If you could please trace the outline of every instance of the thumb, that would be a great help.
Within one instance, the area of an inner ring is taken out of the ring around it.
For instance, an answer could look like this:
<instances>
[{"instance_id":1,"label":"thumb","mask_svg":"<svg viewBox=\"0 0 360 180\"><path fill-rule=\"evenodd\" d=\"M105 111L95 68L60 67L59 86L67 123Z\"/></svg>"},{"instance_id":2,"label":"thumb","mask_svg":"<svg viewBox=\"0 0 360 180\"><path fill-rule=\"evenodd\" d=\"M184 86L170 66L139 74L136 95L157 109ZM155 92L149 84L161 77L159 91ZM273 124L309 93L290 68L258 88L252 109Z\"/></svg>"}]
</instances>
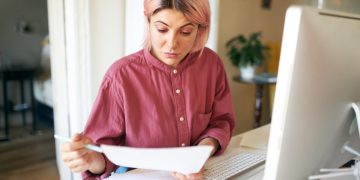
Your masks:
<instances>
[{"instance_id":1,"label":"thumb","mask_svg":"<svg viewBox=\"0 0 360 180\"><path fill-rule=\"evenodd\" d=\"M85 145L88 144L92 144L92 140L88 137L82 133L75 133L72 137L72 142L77 142L81 143Z\"/></svg>"},{"instance_id":2,"label":"thumb","mask_svg":"<svg viewBox=\"0 0 360 180\"><path fill-rule=\"evenodd\" d=\"M82 133L77 133L73 134L73 135L71 139L73 142L79 141L82 140L83 136Z\"/></svg>"},{"instance_id":3,"label":"thumb","mask_svg":"<svg viewBox=\"0 0 360 180\"><path fill-rule=\"evenodd\" d=\"M86 136L83 136L83 140L84 144L92 144L93 143L91 139Z\"/></svg>"}]
</instances>

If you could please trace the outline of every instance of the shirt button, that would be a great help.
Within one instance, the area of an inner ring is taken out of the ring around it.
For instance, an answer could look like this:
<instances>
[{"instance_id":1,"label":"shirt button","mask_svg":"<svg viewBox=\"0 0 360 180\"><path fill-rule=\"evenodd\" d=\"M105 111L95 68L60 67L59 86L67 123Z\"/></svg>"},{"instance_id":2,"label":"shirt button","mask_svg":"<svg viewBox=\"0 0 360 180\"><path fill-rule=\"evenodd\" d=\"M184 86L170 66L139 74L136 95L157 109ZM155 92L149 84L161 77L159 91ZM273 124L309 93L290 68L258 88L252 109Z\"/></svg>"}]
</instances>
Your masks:
<instances>
[{"instance_id":1,"label":"shirt button","mask_svg":"<svg viewBox=\"0 0 360 180\"><path fill-rule=\"evenodd\" d=\"M176 93L179 94L181 92L180 89L176 89Z\"/></svg>"},{"instance_id":2,"label":"shirt button","mask_svg":"<svg viewBox=\"0 0 360 180\"><path fill-rule=\"evenodd\" d=\"M183 147L187 144L184 143L182 143L181 146Z\"/></svg>"},{"instance_id":3,"label":"shirt button","mask_svg":"<svg viewBox=\"0 0 360 180\"><path fill-rule=\"evenodd\" d=\"M181 116L179 119L182 123L184 121L184 117Z\"/></svg>"},{"instance_id":4,"label":"shirt button","mask_svg":"<svg viewBox=\"0 0 360 180\"><path fill-rule=\"evenodd\" d=\"M177 74L178 71L175 69L173 70L173 74Z\"/></svg>"}]
</instances>

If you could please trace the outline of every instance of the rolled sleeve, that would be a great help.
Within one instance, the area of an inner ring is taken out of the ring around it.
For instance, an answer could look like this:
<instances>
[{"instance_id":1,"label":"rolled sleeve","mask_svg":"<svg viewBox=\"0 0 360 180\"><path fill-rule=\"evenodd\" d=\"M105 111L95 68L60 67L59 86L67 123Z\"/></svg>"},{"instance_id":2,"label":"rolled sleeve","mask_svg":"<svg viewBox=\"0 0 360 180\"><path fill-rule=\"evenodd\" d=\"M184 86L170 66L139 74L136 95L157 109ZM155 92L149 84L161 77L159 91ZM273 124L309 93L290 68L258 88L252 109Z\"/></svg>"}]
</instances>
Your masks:
<instances>
[{"instance_id":1,"label":"rolled sleeve","mask_svg":"<svg viewBox=\"0 0 360 180\"><path fill-rule=\"evenodd\" d=\"M212 119L208 127L202 134L195 143L196 144L197 144L202 140L209 137L213 138L217 140L219 144L219 146L217 150L214 154L215 155L219 155L223 153L226 149L229 143L231 137L232 129L231 124L227 121L231 121L231 118L227 118L223 117L221 121L221 119Z\"/></svg>"},{"instance_id":2,"label":"rolled sleeve","mask_svg":"<svg viewBox=\"0 0 360 180\"><path fill-rule=\"evenodd\" d=\"M122 99L119 93L120 86L109 77L105 76L96 99L91 113L84 130L84 134L91 139L94 143L98 145L102 144L115 145L120 145L124 130L124 123L122 103ZM105 161L105 171L101 174L94 174L88 171L82 173L82 177L85 179L103 179L109 176L118 166L115 165L103 154Z\"/></svg>"},{"instance_id":3,"label":"rolled sleeve","mask_svg":"<svg viewBox=\"0 0 360 180\"><path fill-rule=\"evenodd\" d=\"M111 175L111 174L118 166L115 165L109 161L106 157L106 156L103 155L105 159L106 163L104 173L100 174L94 174L89 171L86 171L82 173L82 178L85 180L91 180L104 179Z\"/></svg>"},{"instance_id":4,"label":"rolled sleeve","mask_svg":"<svg viewBox=\"0 0 360 180\"><path fill-rule=\"evenodd\" d=\"M213 138L217 140L219 144L219 146L215 154L216 155L222 154L226 149L229 143L235 124L235 119L233 110L232 106L231 95L230 91L225 72L221 63L219 63L217 83L217 88L214 103L213 101L212 115L210 119L209 124L205 130L201 135L196 142L197 145L202 139L209 137Z\"/></svg>"}]
</instances>

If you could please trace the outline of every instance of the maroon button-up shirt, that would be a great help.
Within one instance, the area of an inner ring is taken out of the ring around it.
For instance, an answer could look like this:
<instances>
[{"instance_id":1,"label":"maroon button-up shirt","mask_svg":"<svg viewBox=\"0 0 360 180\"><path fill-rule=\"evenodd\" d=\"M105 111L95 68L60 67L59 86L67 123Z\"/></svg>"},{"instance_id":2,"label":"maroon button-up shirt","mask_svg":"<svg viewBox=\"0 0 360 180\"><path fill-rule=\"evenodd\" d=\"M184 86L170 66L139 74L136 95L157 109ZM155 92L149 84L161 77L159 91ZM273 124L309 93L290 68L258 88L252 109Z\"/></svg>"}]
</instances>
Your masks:
<instances>
[{"instance_id":1,"label":"maroon button-up shirt","mask_svg":"<svg viewBox=\"0 0 360 180\"><path fill-rule=\"evenodd\" d=\"M234 116L230 91L222 62L216 53L206 47L202 53L191 53L175 68L164 63L157 59L147 50L143 50L116 61L109 69L104 78L85 129L84 134L91 138L96 144L107 144L136 147L172 147L196 145L201 140L207 137L211 137L217 140L220 146L216 153L220 154L225 150L229 142L234 125ZM94 175L88 172L83 173L83 177L93 179L97 176L102 178L107 176L117 167L105 158L107 162L104 174L100 175Z\"/></svg>"}]
</instances>

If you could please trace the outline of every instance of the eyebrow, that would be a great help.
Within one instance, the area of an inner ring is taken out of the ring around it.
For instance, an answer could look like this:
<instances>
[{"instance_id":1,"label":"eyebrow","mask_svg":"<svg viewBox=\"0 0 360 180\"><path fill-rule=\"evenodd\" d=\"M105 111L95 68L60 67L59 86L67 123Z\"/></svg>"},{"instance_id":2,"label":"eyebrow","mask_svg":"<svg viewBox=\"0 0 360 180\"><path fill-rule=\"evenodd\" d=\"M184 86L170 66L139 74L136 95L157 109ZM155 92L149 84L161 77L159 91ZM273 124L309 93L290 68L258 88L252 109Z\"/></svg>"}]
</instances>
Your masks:
<instances>
[{"instance_id":1,"label":"eyebrow","mask_svg":"<svg viewBox=\"0 0 360 180\"><path fill-rule=\"evenodd\" d=\"M189 22L189 23L186 24L181 26L180 28L190 25L192 26L196 26L194 24ZM159 23L163 24L167 26L169 26L169 25L162 21L156 21L153 23Z\"/></svg>"}]
</instances>

